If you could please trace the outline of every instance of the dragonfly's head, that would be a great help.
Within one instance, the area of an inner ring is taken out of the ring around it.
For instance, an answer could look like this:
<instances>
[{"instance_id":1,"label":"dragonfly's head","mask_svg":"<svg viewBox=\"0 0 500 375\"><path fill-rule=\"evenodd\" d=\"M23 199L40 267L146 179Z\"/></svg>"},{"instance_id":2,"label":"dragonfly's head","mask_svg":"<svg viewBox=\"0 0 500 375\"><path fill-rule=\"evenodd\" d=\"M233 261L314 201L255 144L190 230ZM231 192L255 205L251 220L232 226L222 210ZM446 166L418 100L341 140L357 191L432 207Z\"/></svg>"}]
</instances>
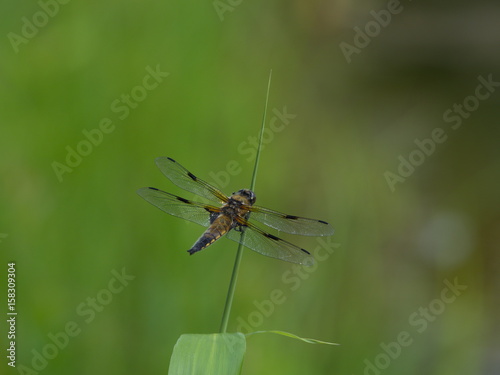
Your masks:
<instances>
[{"instance_id":1,"label":"dragonfly's head","mask_svg":"<svg viewBox=\"0 0 500 375\"><path fill-rule=\"evenodd\" d=\"M245 204L252 205L255 203L256 199L255 193L252 191L248 189L242 189L238 191L234 193L233 192L233 196L239 196L245 200L248 202L242 202Z\"/></svg>"}]
</instances>

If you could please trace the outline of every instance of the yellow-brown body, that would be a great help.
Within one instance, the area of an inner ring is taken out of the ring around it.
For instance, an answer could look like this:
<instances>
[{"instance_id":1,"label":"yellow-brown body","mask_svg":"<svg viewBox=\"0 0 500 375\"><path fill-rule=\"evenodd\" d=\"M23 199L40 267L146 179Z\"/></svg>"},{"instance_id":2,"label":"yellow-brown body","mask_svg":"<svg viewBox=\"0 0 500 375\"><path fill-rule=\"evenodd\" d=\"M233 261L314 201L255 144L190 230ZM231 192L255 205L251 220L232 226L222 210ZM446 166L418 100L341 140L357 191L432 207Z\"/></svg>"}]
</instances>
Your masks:
<instances>
[{"instance_id":1,"label":"yellow-brown body","mask_svg":"<svg viewBox=\"0 0 500 375\"><path fill-rule=\"evenodd\" d=\"M247 207L252 206L255 202L256 198L254 193L250 190L246 189L242 189L235 193L233 193L225 205L220 210L220 212L214 212L210 213L210 225L188 252L191 254L204 249L213 243L231 230L235 229L244 230L244 226L242 223L248 219L250 212Z\"/></svg>"}]
</instances>

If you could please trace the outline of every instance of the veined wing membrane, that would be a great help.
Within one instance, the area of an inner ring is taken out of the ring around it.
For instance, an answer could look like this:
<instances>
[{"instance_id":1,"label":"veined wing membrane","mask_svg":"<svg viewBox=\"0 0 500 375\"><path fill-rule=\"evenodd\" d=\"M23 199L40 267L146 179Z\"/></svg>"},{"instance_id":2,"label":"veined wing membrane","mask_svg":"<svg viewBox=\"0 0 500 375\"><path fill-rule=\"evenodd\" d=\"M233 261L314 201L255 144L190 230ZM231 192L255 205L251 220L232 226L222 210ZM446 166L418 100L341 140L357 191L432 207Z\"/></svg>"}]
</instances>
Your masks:
<instances>
[{"instance_id":1,"label":"veined wing membrane","mask_svg":"<svg viewBox=\"0 0 500 375\"><path fill-rule=\"evenodd\" d=\"M311 265L315 262L310 253L303 249L289 242L279 238L271 234L265 232L251 223L246 222L246 226L244 230L244 236L242 241L242 234L240 231L232 230L226 234L226 237L236 242L241 243L245 246L263 255L298 264Z\"/></svg>"},{"instance_id":2,"label":"veined wing membrane","mask_svg":"<svg viewBox=\"0 0 500 375\"><path fill-rule=\"evenodd\" d=\"M328 236L333 235L334 231L333 227L329 223L319 220L284 214L280 212L257 206L248 207L251 212L250 219L258 221L275 229L283 232L297 235L314 236Z\"/></svg>"},{"instance_id":3,"label":"veined wing membrane","mask_svg":"<svg viewBox=\"0 0 500 375\"><path fill-rule=\"evenodd\" d=\"M148 202L165 212L174 216L185 219L206 227L210 226L210 212L219 212L220 208L185 199L169 193L150 187L137 189L137 193Z\"/></svg>"},{"instance_id":4,"label":"veined wing membrane","mask_svg":"<svg viewBox=\"0 0 500 375\"><path fill-rule=\"evenodd\" d=\"M159 157L155 159L156 164L163 174L173 183L179 187L197 195L218 203L218 204L227 202L228 197L216 188L208 183L198 178L174 160L168 157Z\"/></svg>"}]
</instances>

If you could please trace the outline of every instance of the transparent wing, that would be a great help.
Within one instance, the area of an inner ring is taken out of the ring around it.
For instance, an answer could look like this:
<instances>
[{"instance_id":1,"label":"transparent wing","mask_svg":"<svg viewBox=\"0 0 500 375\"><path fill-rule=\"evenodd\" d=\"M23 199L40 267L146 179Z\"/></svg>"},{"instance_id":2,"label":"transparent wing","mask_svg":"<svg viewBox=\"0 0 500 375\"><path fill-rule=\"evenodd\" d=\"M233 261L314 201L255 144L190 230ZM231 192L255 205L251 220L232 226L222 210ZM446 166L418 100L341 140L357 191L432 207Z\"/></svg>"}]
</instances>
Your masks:
<instances>
[{"instance_id":1,"label":"transparent wing","mask_svg":"<svg viewBox=\"0 0 500 375\"><path fill-rule=\"evenodd\" d=\"M321 220L312 219L291 215L284 214L280 212L257 206L247 208L252 212L250 216L251 220L256 220L277 230L292 234L310 236L329 236L334 234L334 228L328 223Z\"/></svg>"},{"instance_id":2,"label":"transparent wing","mask_svg":"<svg viewBox=\"0 0 500 375\"><path fill-rule=\"evenodd\" d=\"M219 212L220 208L209 205L203 204L182 198L172 194L150 187L145 187L137 190L138 194L147 201L158 208L167 213L180 218L185 219L206 227L210 226L210 214L214 212Z\"/></svg>"},{"instance_id":3,"label":"transparent wing","mask_svg":"<svg viewBox=\"0 0 500 375\"><path fill-rule=\"evenodd\" d=\"M177 186L190 192L197 195L218 203L227 203L228 197L215 187L197 177L182 166L173 159L168 157L157 157L155 160L157 166L165 176Z\"/></svg>"},{"instance_id":4,"label":"transparent wing","mask_svg":"<svg viewBox=\"0 0 500 375\"><path fill-rule=\"evenodd\" d=\"M226 234L226 237L236 242L241 243L245 246L263 255L294 263L306 265L311 265L314 263L314 259L308 251L290 243L271 234L265 232L251 223L246 223L247 227L241 227L244 228L244 236L242 241L241 231L232 230Z\"/></svg>"}]
</instances>

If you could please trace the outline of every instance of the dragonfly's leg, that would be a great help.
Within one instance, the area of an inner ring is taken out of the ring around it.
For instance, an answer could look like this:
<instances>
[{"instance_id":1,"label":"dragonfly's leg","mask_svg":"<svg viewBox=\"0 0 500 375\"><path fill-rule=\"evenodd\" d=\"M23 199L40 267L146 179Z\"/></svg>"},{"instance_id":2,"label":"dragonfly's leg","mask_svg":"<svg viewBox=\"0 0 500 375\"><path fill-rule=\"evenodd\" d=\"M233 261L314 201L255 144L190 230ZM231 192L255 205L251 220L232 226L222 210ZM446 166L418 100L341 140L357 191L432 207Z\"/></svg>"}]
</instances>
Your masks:
<instances>
[{"instance_id":1,"label":"dragonfly's leg","mask_svg":"<svg viewBox=\"0 0 500 375\"><path fill-rule=\"evenodd\" d=\"M241 232L246 231L244 230L248 227L245 225L238 225L233 229L236 231Z\"/></svg>"}]
</instances>

